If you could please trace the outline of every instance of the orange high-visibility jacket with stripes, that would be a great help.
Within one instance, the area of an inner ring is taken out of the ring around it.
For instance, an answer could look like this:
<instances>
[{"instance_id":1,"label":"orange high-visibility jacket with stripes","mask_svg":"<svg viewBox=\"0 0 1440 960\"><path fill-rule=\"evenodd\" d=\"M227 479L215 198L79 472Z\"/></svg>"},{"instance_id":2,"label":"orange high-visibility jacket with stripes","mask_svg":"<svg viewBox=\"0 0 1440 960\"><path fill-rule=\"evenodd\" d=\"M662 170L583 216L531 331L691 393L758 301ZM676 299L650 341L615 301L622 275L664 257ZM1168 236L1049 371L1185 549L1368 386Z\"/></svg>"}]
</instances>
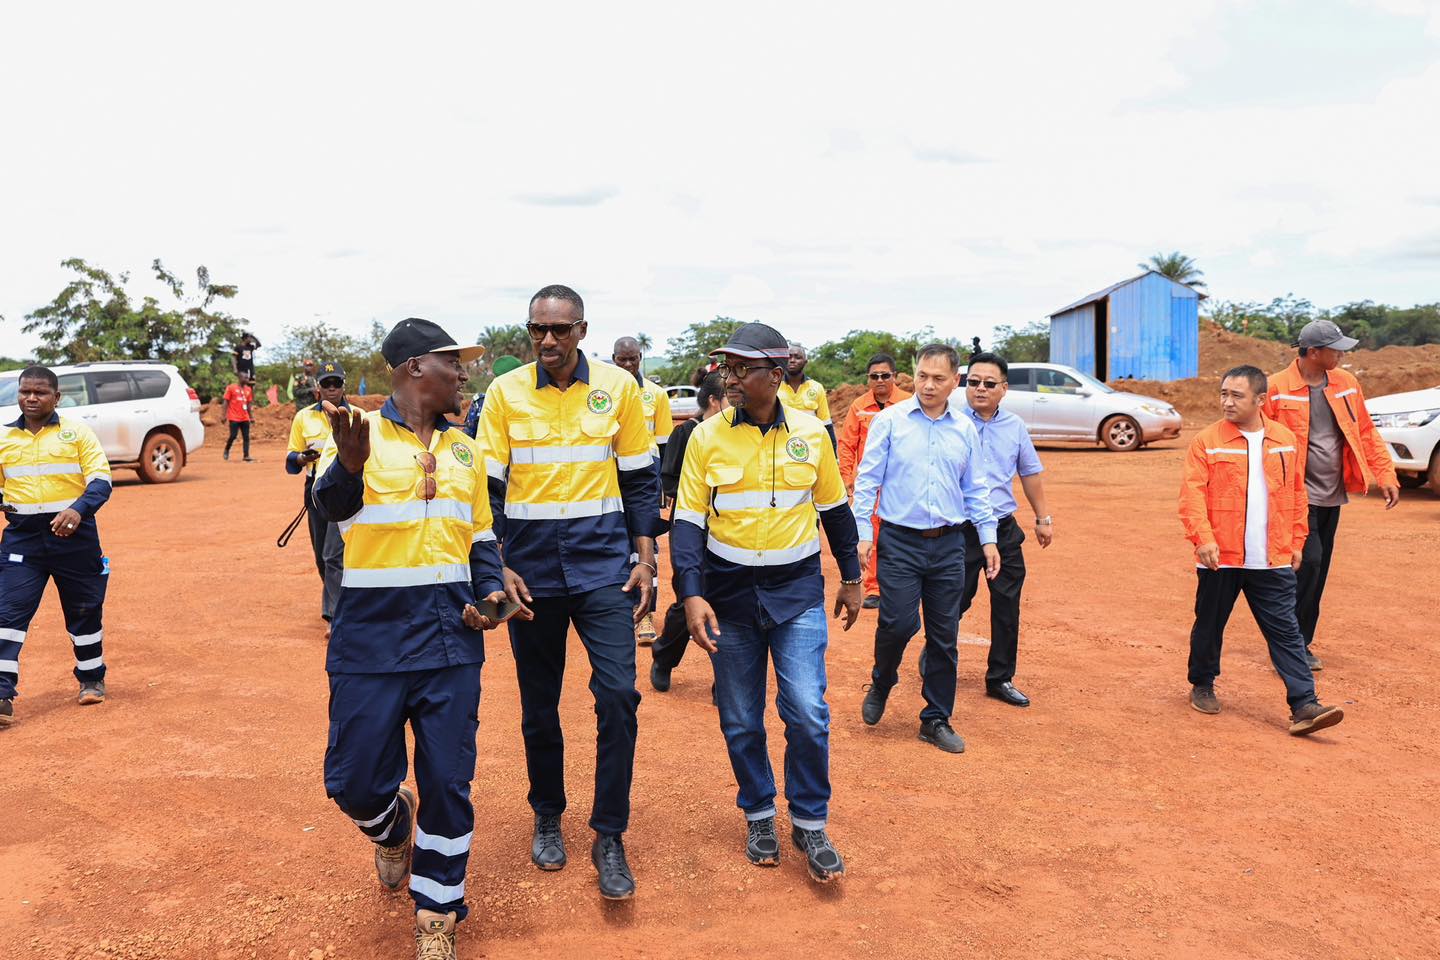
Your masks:
<instances>
[{"instance_id":1,"label":"orange high-visibility jacket with stripes","mask_svg":"<svg viewBox=\"0 0 1440 960\"><path fill-rule=\"evenodd\" d=\"M1249 470L1249 445L1237 426L1223 419L1199 432L1187 451L1179 500L1179 514L1187 539L1197 546L1213 543L1219 545L1221 566L1244 567ZM1308 534L1308 501L1294 433L1273 420L1264 417L1264 472L1268 493L1268 561L1271 566L1288 566L1302 549Z\"/></svg>"},{"instance_id":2,"label":"orange high-visibility jacket with stripes","mask_svg":"<svg viewBox=\"0 0 1440 960\"><path fill-rule=\"evenodd\" d=\"M1392 460L1368 413L1363 392L1353 374L1338 368L1328 372L1328 382L1324 393L1345 440L1343 473L1346 492L1364 495L1368 489L1367 471L1376 484L1396 486L1398 482ZM1310 411L1309 388L1300 370L1298 358L1288 367L1270 376L1264 407L1265 415L1283 424L1295 435L1299 449L1298 468L1303 477L1307 455Z\"/></svg>"}]
</instances>

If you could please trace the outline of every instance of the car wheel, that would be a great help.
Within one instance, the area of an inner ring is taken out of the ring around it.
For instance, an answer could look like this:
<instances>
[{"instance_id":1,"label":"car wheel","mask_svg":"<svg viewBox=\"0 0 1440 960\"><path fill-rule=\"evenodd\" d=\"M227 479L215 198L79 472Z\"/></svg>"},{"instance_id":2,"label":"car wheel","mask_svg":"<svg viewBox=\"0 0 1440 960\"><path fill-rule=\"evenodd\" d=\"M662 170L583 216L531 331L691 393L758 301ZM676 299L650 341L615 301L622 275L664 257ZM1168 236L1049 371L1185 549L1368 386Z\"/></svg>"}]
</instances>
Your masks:
<instances>
[{"instance_id":1,"label":"car wheel","mask_svg":"<svg viewBox=\"0 0 1440 960\"><path fill-rule=\"evenodd\" d=\"M1440 496L1440 443L1432 453L1427 476L1432 493Z\"/></svg>"},{"instance_id":2,"label":"car wheel","mask_svg":"<svg viewBox=\"0 0 1440 960\"><path fill-rule=\"evenodd\" d=\"M178 478L184 463L184 452L181 443L168 433L158 432L148 437L143 446L140 457L138 471L140 478L146 483L169 483Z\"/></svg>"},{"instance_id":3,"label":"car wheel","mask_svg":"<svg viewBox=\"0 0 1440 960\"><path fill-rule=\"evenodd\" d=\"M1427 475L1423 474L1403 474L1398 474L1399 487L1406 489L1417 489L1427 485Z\"/></svg>"},{"instance_id":4,"label":"car wheel","mask_svg":"<svg viewBox=\"0 0 1440 960\"><path fill-rule=\"evenodd\" d=\"M1130 452L1138 449L1143 444L1143 435L1137 422L1128 416L1115 416L1102 423L1099 434L1100 439L1109 450L1119 452Z\"/></svg>"}]
</instances>

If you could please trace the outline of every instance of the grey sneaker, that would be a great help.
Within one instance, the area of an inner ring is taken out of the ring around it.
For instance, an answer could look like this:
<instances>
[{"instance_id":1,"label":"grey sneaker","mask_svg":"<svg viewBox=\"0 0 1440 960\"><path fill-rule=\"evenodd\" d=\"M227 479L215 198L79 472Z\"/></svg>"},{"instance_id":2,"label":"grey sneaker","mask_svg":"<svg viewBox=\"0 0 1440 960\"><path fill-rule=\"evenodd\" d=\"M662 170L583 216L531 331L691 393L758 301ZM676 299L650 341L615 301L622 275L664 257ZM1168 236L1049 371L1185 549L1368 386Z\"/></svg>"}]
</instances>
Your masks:
<instances>
[{"instance_id":1,"label":"grey sneaker","mask_svg":"<svg viewBox=\"0 0 1440 960\"><path fill-rule=\"evenodd\" d=\"M401 786L397 793L398 810L396 827L403 822L407 829L406 839L400 845L388 847L375 843L375 863L378 879L387 890L396 891L404 885L409 877L413 851L414 826L417 804L414 792L408 786Z\"/></svg>"},{"instance_id":2,"label":"grey sneaker","mask_svg":"<svg viewBox=\"0 0 1440 960\"><path fill-rule=\"evenodd\" d=\"M919 730L918 737L921 741L932 744L944 752L955 754L963 753L965 749L964 741L953 729L947 721L941 720L923 721Z\"/></svg>"},{"instance_id":3,"label":"grey sneaker","mask_svg":"<svg viewBox=\"0 0 1440 960\"><path fill-rule=\"evenodd\" d=\"M747 832L746 857L751 863L760 866L777 866L780 859L780 848L776 831L775 817L771 816L760 820L748 821Z\"/></svg>"},{"instance_id":4,"label":"grey sneaker","mask_svg":"<svg viewBox=\"0 0 1440 960\"><path fill-rule=\"evenodd\" d=\"M1221 707L1212 685L1197 685L1192 686L1190 701L1192 708L1199 712L1209 715L1215 715L1221 713Z\"/></svg>"},{"instance_id":5,"label":"grey sneaker","mask_svg":"<svg viewBox=\"0 0 1440 960\"><path fill-rule=\"evenodd\" d=\"M845 869L843 860L833 845L824 829L814 830L807 830L797 827L792 827L792 843L806 855L808 872L814 881L821 883L828 883L844 875Z\"/></svg>"},{"instance_id":6,"label":"grey sneaker","mask_svg":"<svg viewBox=\"0 0 1440 960\"><path fill-rule=\"evenodd\" d=\"M1303 736L1337 724L1343 720L1343 711L1337 706L1326 707L1317 702L1311 702L1300 707L1293 711L1291 725L1289 729L1290 735Z\"/></svg>"},{"instance_id":7,"label":"grey sneaker","mask_svg":"<svg viewBox=\"0 0 1440 960\"><path fill-rule=\"evenodd\" d=\"M0 699L0 728L9 727L14 721L13 700L9 698L4 699Z\"/></svg>"},{"instance_id":8,"label":"grey sneaker","mask_svg":"<svg viewBox=\"0 0 1440 960\"><path fill-rule=\"evenodd\" d=\"M80 681L78 700L79 705L87 705L103 703L105 699L105 685L103 680Z\"/></svg>"}]
</instances>

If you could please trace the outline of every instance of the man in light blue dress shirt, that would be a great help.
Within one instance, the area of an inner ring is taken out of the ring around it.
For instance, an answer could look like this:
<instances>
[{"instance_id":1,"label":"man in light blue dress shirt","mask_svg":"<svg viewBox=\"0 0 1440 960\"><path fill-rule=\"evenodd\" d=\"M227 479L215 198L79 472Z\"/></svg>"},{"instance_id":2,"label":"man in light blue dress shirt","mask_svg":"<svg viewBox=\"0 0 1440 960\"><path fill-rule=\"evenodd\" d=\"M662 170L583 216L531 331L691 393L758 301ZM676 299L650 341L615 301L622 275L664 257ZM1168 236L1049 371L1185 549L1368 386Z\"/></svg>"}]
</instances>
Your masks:
<instances>
[{"instance_id":1,"label":"man in light blue dress shirt","mask_svg":"<svg viewBox=\"0 0 1440 960\"><path fill-rule=\"evenodd\" d=\"M913 396L878 414L872 423L855 484L854 507L863 566L873 548L872 511L879 513L881 546L878 563L881 598L871 684L862 708L862 719L871 726L881 719L906 646L921 626L920 609L924 608L925 646L922 662L924 706L918 738L950 753L963 753L965 743L950 725L956 689L958 624L965 577L963 524L969 520L977 528L988 578L998 576L1002 564L996 546L996 523L978 463L979 437L970 419L947 404L958 380L959 356L951 346L932 343L917 354Z\"/></svg>"},{"instance_id":2,"label":"man in light blue dress shirt","mask_svg":"<svg viewBox=\"0 0 1440 960\"><path fill-rule=\"evenodd\" d=\"M1014 515L1018 506L1013 491L1013 479L1018 473L1024 493L1036 515L1035 536L1042 549L1051 545L1054 521L1049 514L1040 474L1044 471L1023 420L1000 406L1008 388L1008 363L995 353L978 353L971 358L962 393L958 392L951 397L951 407L969 418L976 428L980 442L979 468L996 521L996 545L1002 560L1001 573L987 582L990 601L991 641L986 677L986 695L1016 707L1027 707L1031 701L1013 685L1017 656L1021 593L1027 572L1022 549L1026 536ZM978 531L968 522L962 531L966 548L966 578L960 613L963 618L978 591L981 565L971 553L979 547Z\"/></svg>"}]
</instances>

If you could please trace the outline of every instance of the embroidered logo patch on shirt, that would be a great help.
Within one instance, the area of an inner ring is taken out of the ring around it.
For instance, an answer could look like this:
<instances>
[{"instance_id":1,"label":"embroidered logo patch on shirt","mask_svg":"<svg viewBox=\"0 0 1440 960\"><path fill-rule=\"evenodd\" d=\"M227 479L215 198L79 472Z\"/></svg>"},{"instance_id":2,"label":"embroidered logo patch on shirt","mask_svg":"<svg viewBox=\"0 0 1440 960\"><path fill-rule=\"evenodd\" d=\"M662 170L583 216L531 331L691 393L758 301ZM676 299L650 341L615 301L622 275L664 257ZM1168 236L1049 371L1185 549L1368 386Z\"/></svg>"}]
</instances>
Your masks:
<instances>
[{"instance_id":1,"label":"embroidered logo patch on shirt","mask_svg":"<svg viewBox=\"0 0 1440 960\"><path fill-rule=\"evenodd\" d=\"M64 442L73 442L77 439L78 435L74 429L66 428L59 431L58 438Z\"/></svg>"},{"instance_id":2,"label":"embroidered logo patch on shirt","mask_svg":"<svg viewBox=\"0 0 1440 960\"><path fill-rule=\"evenodd\" d=\"M793 437L786 443L786 451L792 460L802 463L808 461L810 454L810 448L807 442L803 439L799 437Z\"/></svg>"},{"instance_id":3,"label":"embroidered logo patch on shirt","mask_svg":"<svg viewBox=\"0 0 1440 960\"><path fill-rule=\"evenodd\" d=\"M599 414L609 413L613 407L613 400L608 392L597 389L590 392L587 398L587 406L592 413Z\"/></svg>"},{"instance_id":4,"label":"embroidered logo patch on shirt","mask_svg":"<svg viewBox=\"0 0 1440 960\"><path fill-rule=\"evenodd\" d=\"M456 460L464 466L469 467L473 466L473 458L472 453L469 447L458 441L451 444L452 453Z\"/></svg>"}]
</instances>

